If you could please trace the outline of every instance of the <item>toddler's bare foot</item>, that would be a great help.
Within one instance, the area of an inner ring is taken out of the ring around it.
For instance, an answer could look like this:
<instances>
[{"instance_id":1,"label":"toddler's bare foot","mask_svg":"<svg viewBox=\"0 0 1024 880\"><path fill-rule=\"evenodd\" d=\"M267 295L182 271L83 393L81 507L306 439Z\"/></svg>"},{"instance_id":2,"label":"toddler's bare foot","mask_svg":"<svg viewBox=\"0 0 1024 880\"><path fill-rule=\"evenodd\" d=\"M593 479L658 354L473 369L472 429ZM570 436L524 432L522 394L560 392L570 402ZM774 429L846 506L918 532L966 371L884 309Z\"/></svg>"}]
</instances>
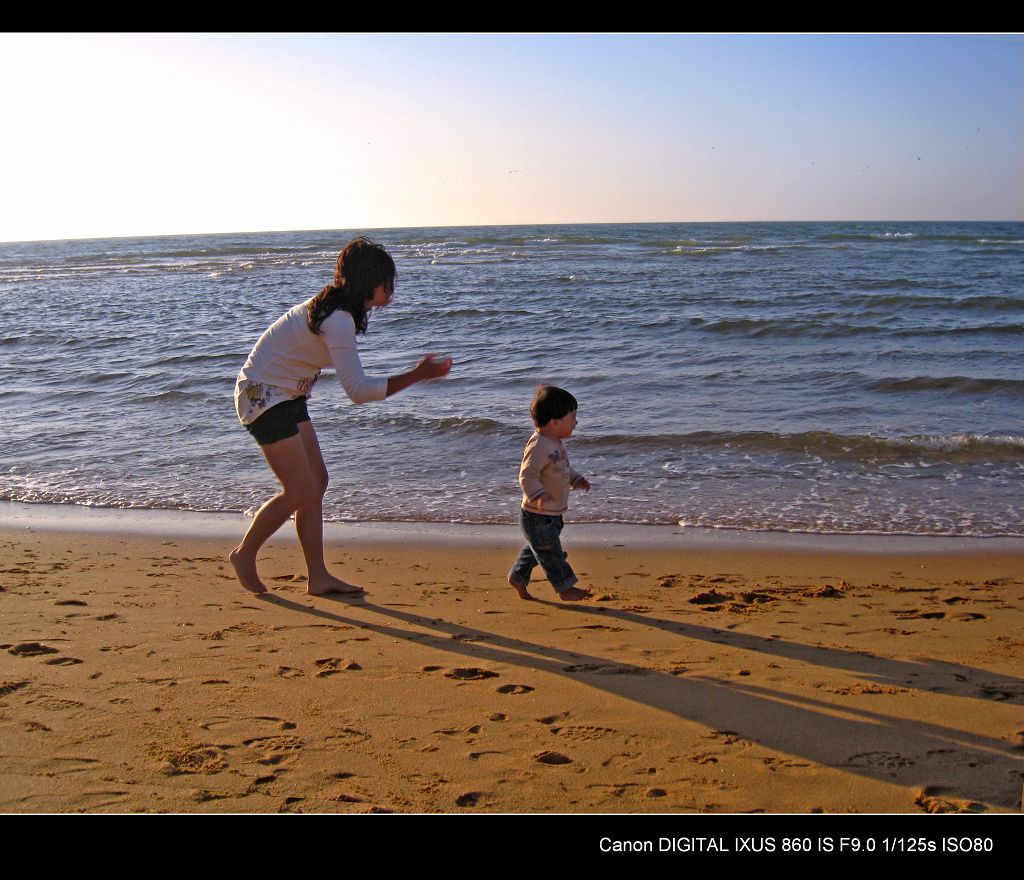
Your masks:
<instances>
[{"instance_id":1,"label":"toddler's bare foot","mask_svg":"<svg viewBox=\"0 0 1024 880\"><path fill-rule=\"evenodd\" d=\"M533 600L534 598L528 591L527 587L517 585L510 579L508 579L508 583L514 588L521 599L526 600Z\"/></svg>"},{"instance_id":2,"label":"toddler's bare foot","mask_svg":"<svg viewBox=\"0 0 1024 880\"><path fill-rule=\"evenodd\" d=\"M306 592L310 595L319 595L331 593L358 595L364 594L365 590L361 587L347 583L329 574L325 574L316 578L310 578Z\"/></svg>"},{"instance_id":3,"label":"toddler's bare foot","mask_svg":"<svg viewBox=\"0 0 1024 880\"><path fill-rule=\"evenodd\" d=\"M263 584L258 575L255 560L242 552L239 548L235 548L229 555L229 561L233 567L242 586L251 592L258 594L267 592L267 587Z\"/></svg>"},{"instance_id":4,"label":"toddler's bare foot","mask_svg":"<svg viewBox=\"0 0 1024 880\"><path fill-rule=\"evenodd\" d=\"M558 594L561 601L578 601L590 598L593 594L588 590L584 590L576 587L572 587Z\"/></svg>"}]
</instances>

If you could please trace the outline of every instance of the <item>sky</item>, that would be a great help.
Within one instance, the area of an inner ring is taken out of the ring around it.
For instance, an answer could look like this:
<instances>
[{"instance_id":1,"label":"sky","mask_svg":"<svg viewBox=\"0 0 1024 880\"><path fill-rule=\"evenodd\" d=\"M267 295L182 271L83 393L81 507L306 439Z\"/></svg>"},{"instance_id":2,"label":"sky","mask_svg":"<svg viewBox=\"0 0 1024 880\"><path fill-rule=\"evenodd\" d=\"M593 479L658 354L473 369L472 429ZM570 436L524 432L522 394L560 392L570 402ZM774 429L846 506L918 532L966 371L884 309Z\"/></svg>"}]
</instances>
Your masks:
<instances>
[{"instance_id":1,"label":"sky","mask_svg":"<svg viewBox=\"0 0 1024 880\"><path fill-rule=\"evenodd\" d=\"M0 241L188 233L542 223L799 220L1024 220L1024 36L879 35L1 34L2 109Z\"/></svg>"}]
</instances>

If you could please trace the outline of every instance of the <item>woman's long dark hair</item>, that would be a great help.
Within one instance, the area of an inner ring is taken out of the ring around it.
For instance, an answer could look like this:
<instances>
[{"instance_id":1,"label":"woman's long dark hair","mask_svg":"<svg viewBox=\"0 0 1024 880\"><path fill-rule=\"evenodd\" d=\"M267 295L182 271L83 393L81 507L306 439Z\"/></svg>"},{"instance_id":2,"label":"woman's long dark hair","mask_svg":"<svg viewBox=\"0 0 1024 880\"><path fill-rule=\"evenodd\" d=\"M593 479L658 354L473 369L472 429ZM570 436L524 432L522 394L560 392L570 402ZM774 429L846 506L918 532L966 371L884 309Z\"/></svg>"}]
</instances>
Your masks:
<instances>
[{"instance_id":1,"label":"woman's long dark hair","mask_svg":"<svg viewBox=\"0 0 1024 880\"><path fill-rule=\"evenodd\" d=\"M349 312L354 319L357 335L366 333L368 325L368 314L367 301L373 297L374 289L383 284L389 292L393 291L397 273L394 261L385 248L364 237L360 237L351 241L339 255L333 282L325 286L310 302L308 308L308 326L313 333L319 334L321 325L326 318L338 309Z\"/></svg>"}]
</instances>

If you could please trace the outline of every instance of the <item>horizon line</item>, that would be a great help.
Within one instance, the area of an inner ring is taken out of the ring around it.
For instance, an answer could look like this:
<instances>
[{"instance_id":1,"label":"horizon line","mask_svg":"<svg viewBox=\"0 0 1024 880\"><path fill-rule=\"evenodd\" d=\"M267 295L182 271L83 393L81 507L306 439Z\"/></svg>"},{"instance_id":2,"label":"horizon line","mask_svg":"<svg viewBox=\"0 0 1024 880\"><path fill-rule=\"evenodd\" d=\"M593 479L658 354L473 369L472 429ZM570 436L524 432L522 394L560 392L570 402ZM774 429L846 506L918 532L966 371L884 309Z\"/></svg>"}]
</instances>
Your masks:
<instances>
[{"instance_id":1,"label":"horizon line","mask_svg":"<svg viewBox=\"0 0 1024 880\"><path fill-rule=\"evenodd\" d=\"M562 222L459 224L377 226L304 227L289 229L228 230L191 232L124 234L93 236L75 236L62 238L0 239L0 245L50 243L81 241L103 241L121 239L135 239L245 235L273 235L287 233L309 233L367 231L398 231L416 229L447 229L588 226L700 225L729 224L778 224L905 223L921 224L930 223L1024 223L1024 217L1014 219L957 219L953 218L933 219L870 219L860 218L820 220L675 220Z\"/></svg>"}]
</instances>

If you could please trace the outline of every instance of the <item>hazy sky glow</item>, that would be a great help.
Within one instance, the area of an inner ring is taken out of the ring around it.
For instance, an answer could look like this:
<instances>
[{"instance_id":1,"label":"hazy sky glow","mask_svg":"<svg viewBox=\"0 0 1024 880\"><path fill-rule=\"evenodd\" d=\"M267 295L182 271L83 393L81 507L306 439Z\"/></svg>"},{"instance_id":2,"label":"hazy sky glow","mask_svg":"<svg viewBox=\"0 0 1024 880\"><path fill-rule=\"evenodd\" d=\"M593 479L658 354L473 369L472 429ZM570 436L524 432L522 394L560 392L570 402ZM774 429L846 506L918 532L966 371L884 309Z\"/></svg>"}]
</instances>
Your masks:
<instances>
[{"instance_id":1,"label":"hazy sky glow","mask_svg":"<svg viewBox=\"0 0 1024 880\"><path fill-rule=\"evenodd\" d=\"M1024 39L1012 36L228 35L28 35L0 34L0 74L5 85L0 164L3 186L0 240L265 230L533 223L748 220L1024 219Z\"/></svg>"}]
</instances>

